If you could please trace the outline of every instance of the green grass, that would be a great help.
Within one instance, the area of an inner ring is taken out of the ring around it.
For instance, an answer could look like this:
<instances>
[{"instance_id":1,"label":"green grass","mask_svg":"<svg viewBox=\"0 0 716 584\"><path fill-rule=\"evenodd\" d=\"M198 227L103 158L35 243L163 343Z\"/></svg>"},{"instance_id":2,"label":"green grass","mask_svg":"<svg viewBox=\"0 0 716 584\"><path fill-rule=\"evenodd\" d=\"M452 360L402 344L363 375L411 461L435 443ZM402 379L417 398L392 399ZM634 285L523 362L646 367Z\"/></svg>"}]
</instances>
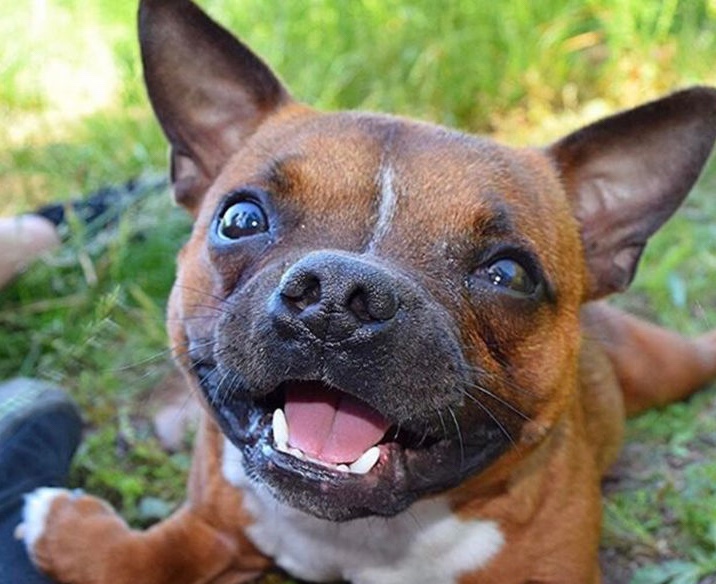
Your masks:
<instances>
[{"instance_id":1,"label":"green grass","mask_svg":"<svg viewBox=\"0 0 716 584\"><path fill-rule=\"evenodd\" d=\"M716 82L716 9L713 2L663 0L516 1L502 4L480 0L447 2L390 0L279 2L252 0L207 0L203 5L239 34L271 63L299 98L324 109L363 108L409 115L524 142L552 139L586 120L687 84ZM133 523L146 524L182 498L187 453L166 455L153 436L146 412L153 387L170 368L163 322L167 293L173 276L174 256L189 230L188 220L165 196L141 202L105 239L95 240L78 231L62 251L37 264L0 295L0 379L21 373L53 379L69 389L85 410L90 429L75 466L73 481L110 499ZM0 109L4 122L0 127L0 212L13 213L165 167L165 146L145 99L135 40L133 2L65 0L14 2L0 0ZM715 574L716 518L713 391L660 412L652 412L631 423L626 461L638 468L608 490L605 546L642 567L634 582L697 582ZM716 169L711 169L682 211L650 245L631 294L620 302L667 325L693 334L716 326L716 196Z\"/></svg>"}]
</instances>

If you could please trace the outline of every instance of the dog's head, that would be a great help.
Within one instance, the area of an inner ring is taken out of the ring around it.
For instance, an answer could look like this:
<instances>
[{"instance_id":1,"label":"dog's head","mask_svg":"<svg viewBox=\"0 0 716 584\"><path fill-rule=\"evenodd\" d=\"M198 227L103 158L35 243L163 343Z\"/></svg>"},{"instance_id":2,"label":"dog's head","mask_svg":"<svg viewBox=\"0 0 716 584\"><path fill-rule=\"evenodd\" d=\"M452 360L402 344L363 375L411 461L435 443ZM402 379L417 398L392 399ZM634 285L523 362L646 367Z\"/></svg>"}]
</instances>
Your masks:
<instances>
[{"instance_id":1,"label":"dog's head","mask_svg":"<svg viewBox=\"0 0 716 584\"><path fill-rule=\"evenodd\" d=\"M647 239L677 207L698 176L716 136L716 92L699 87L591 125L544 149L513 149L444 128L393 117L358 113L319 113L294 101L272 72L244 46L187 0L144 0L139 14L143 58L150 99L172 147L172 178L177 200L195 216L194 233L182 252L170 309L170 331L178 358L228 438L242 451L246 473L280 499L315 515L336 520L398 513L422 495L443 491L507 459L517 461L539 445L575 401L580 304L627 287Z\"/></svg>"}]
</instances>

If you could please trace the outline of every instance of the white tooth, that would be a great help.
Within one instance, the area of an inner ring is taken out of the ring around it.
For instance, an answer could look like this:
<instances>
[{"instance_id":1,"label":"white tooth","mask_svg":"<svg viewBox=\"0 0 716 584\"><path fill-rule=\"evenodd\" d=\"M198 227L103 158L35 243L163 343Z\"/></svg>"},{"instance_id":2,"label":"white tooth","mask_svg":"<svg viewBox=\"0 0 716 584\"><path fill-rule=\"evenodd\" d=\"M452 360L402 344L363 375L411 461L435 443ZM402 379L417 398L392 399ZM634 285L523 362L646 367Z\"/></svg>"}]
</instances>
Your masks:
<instances>
[{"instance_id":1,"label":"white tooth","mask_svg":"<svg viewBox=\"0 0 716 584\"><path fill-rule=\"evenodd\" d=\"M350 471L357 474L365 474L371 470L378 460L380 456L380 452L379 447L375 446L368 449L362 456L348 466Z\"/></svg>"},{"instance_id":2,"label":"white tooth","mask_svg":"<svg viewBox=\"0 0 716 584\"><path fill-rule=\"evenodd\" d=\"M291 447L288 447L287 452L289 454L303 461L306 457L306 455L299 449Z\"/></svg>"},{"instance_id":3,"label":"white tooth","mask_svg":"<svg viewBox=\"0 0 716 584\"><path fill-rule=\"evenodd\" d=\"M274 442L278 449L284 451L287 449L288 439L289 435L287 421L284 412L279 408L274 411L272 422L272 426Z\"/></svg>"},{"instance_id":4,"label":"white tooth","mask_svg":"<svg viewBox=\"0 0 716 584\"><path fill-rule=\"evenodd\" d=\"M337 470L343 472L349 472L350 470L347 464L340 464L336 466L336 468Z\"/></svg>"}]
</instances>

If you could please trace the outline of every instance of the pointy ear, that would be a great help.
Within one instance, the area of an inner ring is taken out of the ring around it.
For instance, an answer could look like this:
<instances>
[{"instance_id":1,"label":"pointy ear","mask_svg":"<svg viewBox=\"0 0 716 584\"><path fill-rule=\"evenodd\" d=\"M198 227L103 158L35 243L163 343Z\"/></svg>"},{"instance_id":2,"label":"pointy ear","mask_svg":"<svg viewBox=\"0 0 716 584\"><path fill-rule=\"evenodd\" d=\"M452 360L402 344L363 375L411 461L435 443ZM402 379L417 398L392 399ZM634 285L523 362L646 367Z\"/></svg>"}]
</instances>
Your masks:
<instances>
[{"instance_id":1,"label":"pointy ear","mask_svg":"<svg viewBox=\"0 0 716 584\"><path fill-rule=\"evenodd\" d=\"M227 31L213 21L189 0L142 0L139 9L139 34L145 80L151 103L171 146L171 176L177 201L194 214L203 194L227 160L267 117L291 101L289 94L269 68L256 56Z\"/></svg>"},{"instance_id":2,"label":"pointy ear","mask_svg":"<svg viewBox=\"0 0 716 584\"><path fill-rule=\"evenodd\" d=\"M567 136L547 149L560 173L576 217L581 225L581 232L588 272L587 299L594 299L625 289L633 279L640 256L648 238L672 215L695 183L711 151L716 135L716 89L695 87L602 120Z\"/></svg>"}]
</instances>

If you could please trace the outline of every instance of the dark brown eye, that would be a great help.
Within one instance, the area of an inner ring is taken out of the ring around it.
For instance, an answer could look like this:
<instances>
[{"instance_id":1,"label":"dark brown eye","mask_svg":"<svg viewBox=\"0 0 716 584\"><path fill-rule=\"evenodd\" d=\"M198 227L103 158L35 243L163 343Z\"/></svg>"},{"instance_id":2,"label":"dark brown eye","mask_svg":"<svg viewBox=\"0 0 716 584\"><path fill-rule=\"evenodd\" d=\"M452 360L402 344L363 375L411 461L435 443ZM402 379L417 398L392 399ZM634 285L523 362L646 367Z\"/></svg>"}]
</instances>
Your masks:
<instances>
[{"instance_id":1,"label":"dark brown eye","mask_svg":"<svg viewBox=\"0 0 716 584\"><path fill-rule=\"evenodd\" d=\"M219 219L217 230L219 236L224 239L233 240L268 231L268 221L266 215L261 207L255 202L246 200L237 202L227 207Z\"/></svg>"},{"instance_id":2,"label":"dark brown eye","mask_svg":"<svg viewBox=\"0 0 716 584\"><path fill-rule=\"evenodd\" d=\"M515 260L504 258L496 261L489 265L485 271L484 276L490 284L518 294L528 296L534 293L537 288L537 284L523 266Z\"/></svg>"}]
</instances>

